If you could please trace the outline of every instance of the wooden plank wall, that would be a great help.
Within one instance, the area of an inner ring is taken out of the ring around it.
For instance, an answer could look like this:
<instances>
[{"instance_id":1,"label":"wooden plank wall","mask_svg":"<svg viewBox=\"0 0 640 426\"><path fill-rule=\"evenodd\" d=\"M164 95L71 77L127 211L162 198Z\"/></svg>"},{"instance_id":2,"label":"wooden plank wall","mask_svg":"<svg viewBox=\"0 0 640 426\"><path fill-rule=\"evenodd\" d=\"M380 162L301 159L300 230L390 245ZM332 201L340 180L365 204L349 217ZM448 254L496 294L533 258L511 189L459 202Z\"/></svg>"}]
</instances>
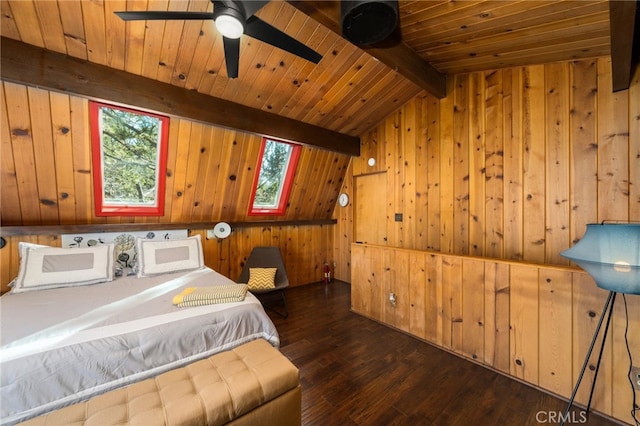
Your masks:
<instances>
[{"instance_id":1,"label":"wooden plank wall","mask_svg":"<svg viewBox=\"0 0 640 426\"><path fill-rule=\"evenodd\" d=\"M328 260L333 247L333 225L302 225L298 226L263 226L235 228L227 239L206 239L206 229L190 229L190 235L201 234L205 264L233 280L237 279L253 247L263 245L276 246L280 248L291 286L295 286L322 281L322 264ZM7 246L0 251L2 292L8 291L8 282L17 276L19 267L18 242L25 241L58 247L61 245L59 235L38 235L36 236L16 236L6 238Z\"/></svg>"},{"instance_id":2,"label":"wooden plank wall","mask_svg":"<svg viewBox=\"0 0 640 426\"><path fill-rule=\"evenodd\" d=\"M10 83L2 82L0 94L2 141L2 209L0 218L3 225L35 225L154 222L256 221L266 217L247 216L250 190L256 168L261 140L261 136L213 126L171 116L170 127L165 215L160 217L95 217L91 173L91 147L89 135L88 101L82 98ZM287 220L328 219L332 215L338 192L350 160L350 156L304 146L286 214L272 219Z\"/></svg>"},{"instance_id":3,"label":"wooden plank wall","mask_svg":"<svg viewBox=\"0 0 640 426\"><path fill-rule=\"evenodd\" d=\"M359 244L353 244L352 249L352 308L355 312L389 325L442 348L530 384L566 398L570 396L578 376L606 298L607 292L598 288L586 273L572 268L447 254L435 252ZM629 360L624 340L626 322L625 301L618 295L591 408L630 424L633 391L627 377ZM640 296L626 296L626 310L629 315L629 346L637 365L640 343L637 332L640 328ZM586 404L594 372L588 368L576 399L579 404ZM590 365L594 366L597 360L598 349L592 354ZM388 300L391 292L397 297L395 306ZM640 397L640 391L636 391L636 399Z\"/></svg>"},{"instance_id":4,"label":"wooden plank wall","mask_svg":"<svg viewBox=\"0 0 640 426\"><path fill-rule=\"evenodd\" d=\"M362 137L362 155L353 159L353 176L382 172L387 174L387 221L376 225L385 228L388 246L439 251L446 253L516 260L545 264L569 264L559 254L583 235L587 223L604 221L640 221L640 72L636 74L630 89L615 93L611 92L611 64L608 57L456 75L450 78L449 96L440 101L426 94L416 97ZM394 222L394 213L403 213L403 222ZM366 164L370 156L378 160L373 167Z\"/></svg>"},{"instance_id":5,"label":"wooden plank wall","mask_svg":"<svg viewBox=\"0 0 640 426\"><path fill-rule=\"evenodd\" d=\"M310 147L303 147L286 214L278 217L248 216L249 194L256 168L261 136L217 127L171 116L170 127L165 214L160 217L97 217L94 212L88 106L88 99L5 82L1 82L0 89L1 196L0 222L3 226L126 223L159 223L245 222L270 220L295 221L330 219L334 212L337 196L350 162L350 156ZM317 270L319 262L330 261L333 255L333 232L327 232L328 225L283 227L276 224L260 232L253 228L242 228L227 241L233 249L232 255L246 256L248 247L262 243L267 233L283 250L291 268L292 284L297 285L320 280ZM2 292L17 272L14 249L18 239L11 237L7 248L0 251ZM238 273L238 263L241 259L225 257L218 263L216 251L207 243L207 264L217 265L234 276ZM57 236L43 235L34 239L54 242Z\"/></svg>"},{"instance_id":6,"label":"wooden plank wall","mask_svg":"<svg viewBox=\"0 0 640 426\"><path fill-rule=\"evenodd\" d=\"M362 155L352 161L353 177L376 173L386 173L386 222L369 225L385 228L388 248L352 245L351 259L353 310L408 332L437 345L562 396L569 395L587 349L606 295L583 273L570 268L570 263L558 254L581 238L588 223L604 221L639 222L640 214L640 69L636 73L629 90L612 93L610 58L600 58L455 75L449 79L448 96L440 101L426 94L416 97L362 137ZM629 362L624 349L624 307L618 300L604 367L600 374L595 409L629 423L631 390L625 371ZM630 316L629 334L636 365L640 350L640 296L627 296ZM340 220L334 235L339 235L358 218ZM388 292L397 294L398 306L390 307ZM403 222L395 222L394 213L403 213ZM579 401L584 401L588 386L579 393ZM369 157L377 159L374 166L367 165Z\"/></svg>"}]
</instances>

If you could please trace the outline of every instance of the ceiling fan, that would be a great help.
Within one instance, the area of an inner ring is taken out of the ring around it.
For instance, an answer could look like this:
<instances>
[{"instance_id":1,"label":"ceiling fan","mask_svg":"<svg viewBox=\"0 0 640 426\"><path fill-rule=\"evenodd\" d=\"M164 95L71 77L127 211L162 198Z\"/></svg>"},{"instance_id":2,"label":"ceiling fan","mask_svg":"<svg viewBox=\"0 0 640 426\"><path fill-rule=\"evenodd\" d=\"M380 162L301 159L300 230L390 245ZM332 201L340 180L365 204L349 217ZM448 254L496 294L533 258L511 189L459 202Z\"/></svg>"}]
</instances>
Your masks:
<instances>
[{"instance_id":1,"label":"ceiling fan","mask_svg":"<svg viewBox=\"0 0 640 426\"><path fill-rule=\"evenodd\" d=\"M244 34L289 52L302 58L317 64L323 58L320 54L254 15L257 11L269 1L239 0L211 0L214 8L213 12L163 11L128 11L114 12L124 21L137 20L214 20L217 29L223 36L224 51L228 78L237 78L239 61L240 37Z\"/></svg>"}]
</instances>

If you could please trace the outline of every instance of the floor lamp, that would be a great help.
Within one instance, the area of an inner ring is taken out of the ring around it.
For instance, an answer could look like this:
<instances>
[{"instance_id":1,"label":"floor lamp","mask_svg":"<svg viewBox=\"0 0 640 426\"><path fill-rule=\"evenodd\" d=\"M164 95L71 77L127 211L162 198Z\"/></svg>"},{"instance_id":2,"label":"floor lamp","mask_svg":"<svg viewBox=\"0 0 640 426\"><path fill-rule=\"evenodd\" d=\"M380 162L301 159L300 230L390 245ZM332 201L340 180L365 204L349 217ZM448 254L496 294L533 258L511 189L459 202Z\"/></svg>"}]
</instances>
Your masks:
<instances>
[{"instance_id":1,"label":"floor lamp","mask_svg":"<svg viewBox=\"0 0 640 426\"><path fill-rule=\"evenodd\" d=\"M598 287L610 291L605 303L592 340L562 420L563 425L568 416L598 337L603 323L606 319L603 336L586 411L589 412L595 386L609 328L617 293L640 295L640 224L601 223L603 224L588 224L584 237L574 246L560 254L574 262L587 272L594 280Z\"/></svg>"}]
</instances>

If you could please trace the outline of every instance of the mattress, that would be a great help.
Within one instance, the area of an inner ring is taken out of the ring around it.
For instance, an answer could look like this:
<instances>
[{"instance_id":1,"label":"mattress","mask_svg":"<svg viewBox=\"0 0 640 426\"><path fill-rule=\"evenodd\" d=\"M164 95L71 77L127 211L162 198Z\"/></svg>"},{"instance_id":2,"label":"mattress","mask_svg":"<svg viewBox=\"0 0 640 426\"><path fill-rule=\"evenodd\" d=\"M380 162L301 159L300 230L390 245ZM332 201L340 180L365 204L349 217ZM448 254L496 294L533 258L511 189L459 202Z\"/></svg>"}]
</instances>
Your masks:
<instances>
[{"instance_id":1,"label":"mattress","mask_svg":"<svg viewBox=\"0 0 640 426\"><path fill-rule=\"evenodd\" d=\"M186 287L232 284L230 279L208 268L188 272L140 278L126 276L107 283L3 295L0 299L0 424L12 424L130 383L145 379L262 337L275 347L279 346L278 333L258 300L250 293L240 302L178 308L172 304L172 298Z\"/></svg>"}]
</instances>

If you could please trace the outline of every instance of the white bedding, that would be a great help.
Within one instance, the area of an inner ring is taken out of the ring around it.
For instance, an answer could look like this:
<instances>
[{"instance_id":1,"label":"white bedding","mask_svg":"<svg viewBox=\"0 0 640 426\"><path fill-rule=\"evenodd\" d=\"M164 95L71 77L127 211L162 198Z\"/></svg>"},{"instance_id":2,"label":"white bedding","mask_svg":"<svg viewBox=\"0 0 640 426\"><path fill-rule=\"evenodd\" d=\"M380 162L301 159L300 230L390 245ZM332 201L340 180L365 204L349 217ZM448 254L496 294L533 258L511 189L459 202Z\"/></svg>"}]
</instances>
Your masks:
<instances>
[{"instance_id":1,"label":"white bedding","mask_svg":"<svg viewBox=\"0 0 640 426\"><path fill-rule=\"evenodd\" d=\"M186 273L168 274L147 278L125 277L108 283L4 295L0 299L0 424L12 424L126 384L144 379L258 338L262 338L279 347L279 338L276 329L257 299L248 292L244 302L207 305L198 307L176 308L171 299L185 287L230 284L231 280L210 269L206 268Z\"/></svg>"}]
</instances>

